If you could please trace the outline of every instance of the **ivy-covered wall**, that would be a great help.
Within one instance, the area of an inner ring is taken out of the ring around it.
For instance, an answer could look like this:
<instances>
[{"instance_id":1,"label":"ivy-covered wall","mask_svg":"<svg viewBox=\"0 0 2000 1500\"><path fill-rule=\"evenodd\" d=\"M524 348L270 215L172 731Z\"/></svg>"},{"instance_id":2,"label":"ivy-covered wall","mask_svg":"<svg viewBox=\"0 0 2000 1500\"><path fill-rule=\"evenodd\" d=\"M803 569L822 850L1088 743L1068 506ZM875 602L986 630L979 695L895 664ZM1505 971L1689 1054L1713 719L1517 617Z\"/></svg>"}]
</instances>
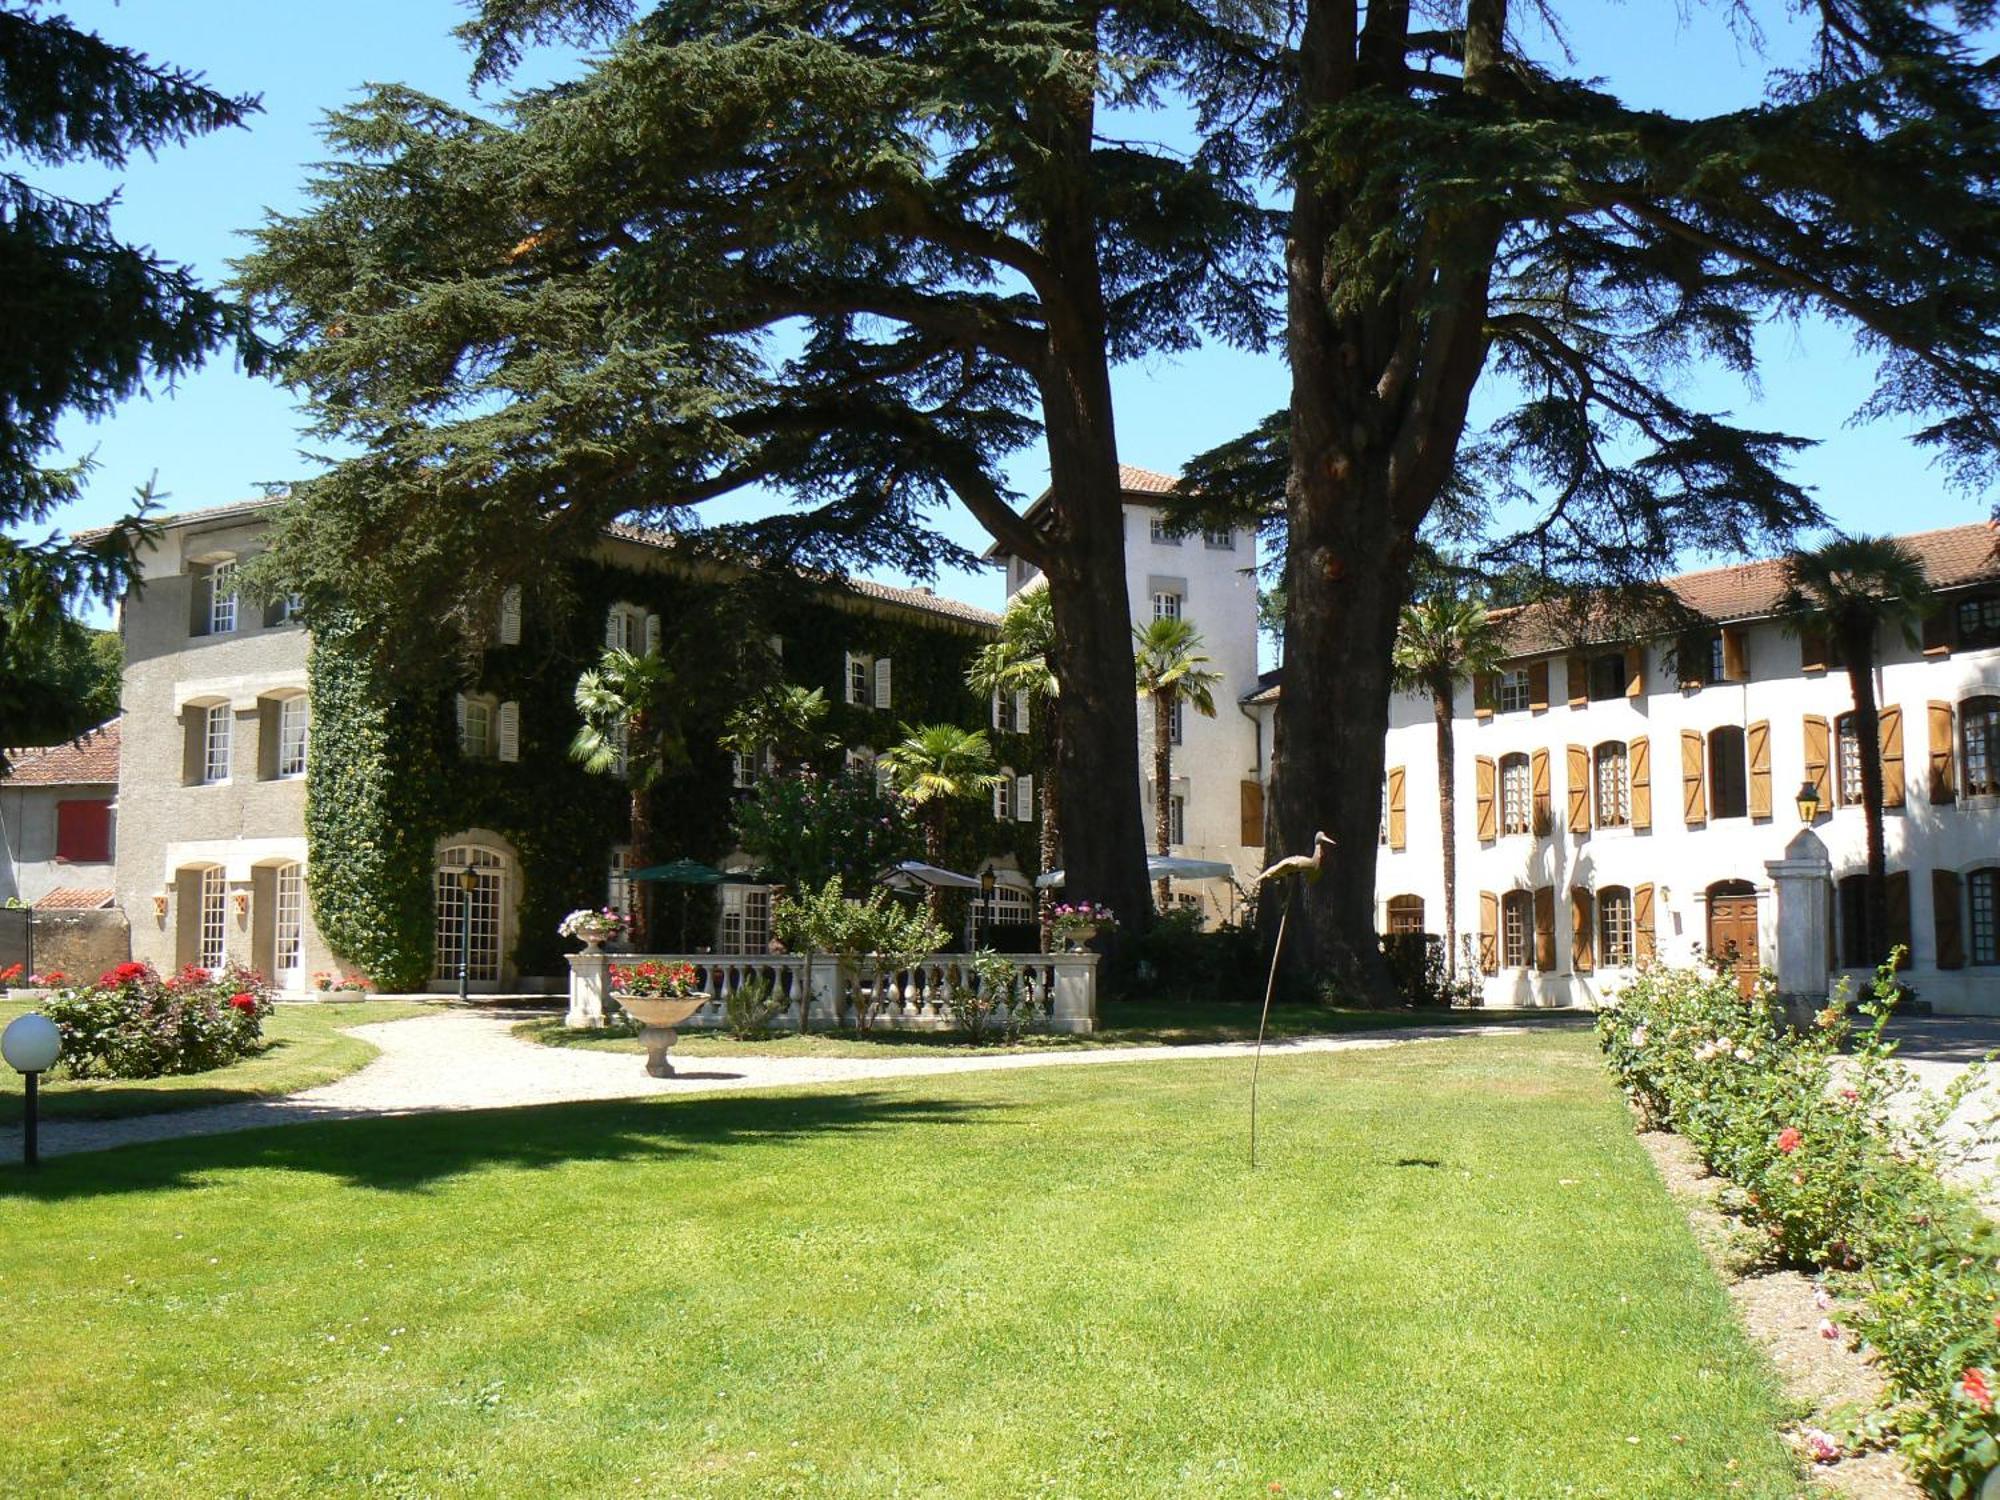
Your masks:
<instances>
[{"instance_id":1,"label":"ivy-covered wall","mask_svg":"<svg viewBox=\"0 0 2000 1500\"><path fill-rule=\"evenodd\" d=\"M786 680L827 690L830 728L845 745L886 749L908 724L942 721L987 727L989 705L965 686L964 673L986 630L865 599L833 599L785 579L711 581L673 572L588 564L573 568L560 595L582 604L556 610L527 599L520 644L489 649L476 679L415 698L390 696L336 627L316 632L311 665L313 731L308 770L309 887L318 928L338 954L386 987L420 987L432 974L434 857L439 840L467 829L486 829L511 843L521 862L513 968L522 975L558 975L567 945L554 931L564 912L603 901L612 849L628 839L626 783L582 771L567 753L579 720L572 700L576 678L602 651L605 610L623 601L661 616L663 653L675 669L686 760L653 790L654 859L720 860L731 848L731 760L716 744L731 709L769 680L770 656L754 644L780 637L777 672ZM518 761L468 760L458 755L452 697L459 687L520 704ZM1035 824L995 821L983 800L953 809L948 860L969 869L991 854L1014 853L1023 871L1035 870ZM891 659L892 708L845 704L842 677L848 651ZM1029 769L1026 736L993 735L997 762ZM689 913L690 935L706 940L713 907L704 895ZM661 934L679 935L680 902L670 897L659 906ZM821 769L839 769L839 751Z\"/></svg>"}]
</instances>

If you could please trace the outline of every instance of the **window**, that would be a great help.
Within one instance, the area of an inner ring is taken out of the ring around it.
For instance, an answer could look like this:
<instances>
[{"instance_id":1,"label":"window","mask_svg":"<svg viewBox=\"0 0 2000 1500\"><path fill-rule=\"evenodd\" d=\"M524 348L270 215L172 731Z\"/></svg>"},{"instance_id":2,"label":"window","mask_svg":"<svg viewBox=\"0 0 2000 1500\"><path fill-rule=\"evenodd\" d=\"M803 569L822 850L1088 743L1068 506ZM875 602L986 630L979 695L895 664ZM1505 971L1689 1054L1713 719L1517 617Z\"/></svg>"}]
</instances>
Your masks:
<instances>
[{"instance_id":1,"label":"window","mask_svg":"<svg viewBox=\"0 0 2000 1500\"><path fill-rule=\"evenodd\" d=\"M1528 966L1531 954L1530 937L1533 926L1532 893L1527 891L1511 891L1503 894L1502 905L1501 960L1503 967L1524 968Z\"/></svg>"},{"instance_id":2,"label":"window","mask_svg":"<svg viewBox=\"0 0 2000 1500\"><path fill-rule=\"evenodd\" d=\"M299 694L281 700L278 712L278 744L276 774L279 778L295 778L303 776L306 772L309 712L307 695Z\"/></svg>"},{"instance_id":3,"label":"window","mask_svg":"<svg viewBox=\"0 0 2000 1500\"><path fill-rule=\"evenodd\" d=\"M1596 747L1594 754L1594 826L1601 828L1627 826L1630 820L1628 756L1625 742L1607 742Z\"/></svg>"},{"instance_id":4,"label":"window","mask_svg":"<svg viewBox=\"0 0 2000 1500\"><path fill-rule=\"evenodd\" d=\"M1860 743L1854 715L1850 713L1839 717L1837 724L1837 756L1838 768L1837 791L1838 803L1842 806L1860 806L1864 799Z\"/></svg>"},{"instance_id":5,"label":"window","mask_svg":"<svg viewBox=\"0 0 2000 1500\"><path fill-rule=\"evenodd\" d=\"M1500 765L1501 832L1505 834L1529 833L1532 825L1532 805L1529 756L1516 754L1501 758Z\"/></svg>"},{"instance_id":6,"label":"window","mask_svg":"<svg viewBox=\"0 0 2000 1500\"><path fill-rule=\"evenodd\" d=\"M1843 967L1873 968L1881 955L1871 955L1868 934L1866 876L1857 874L1842 878L1837 886L1840 928L1840 949Z\"/></svg>"},{"instance_id":7,"label":"window","mask_svg":"<svg viewBox=\"0 0 2000 1500\"><path fill-rule=\"evenodd\" d=\"M612 606L607 615L605 644L607 648L638 654L646 648L645 612L632 605L621 603Z\"/></svg>"},{"instance_id":8,"label":"window","mask_svg":"<svg viewBox=\"0 0 2000 1500\"><path fill-rule=\"evenodd\" d=\"M237 611L238 605L235 582L236 562L231 559L215 563L208 569L205 580L207 604L207 633L212 634L233 633L237 626Z\"/></svg>"},{"instance_id":9,"label":"window","mask_svg":"<svg viewBox=\"0 0 2000 1500\"><path fill-rule=\"evenodd\" d=\"M1715 819L1748 816L1748 791L1745 731L1739 726L1719 726L1708 736L1709 776L1709 817Z\"/></svg>"},{"instance_id":10,"label":"window","mask_svg":"<svg viewBox=\"0 0 2000 1500\"><path fill-rule=\"evenodd\" d=\"M1235 550L1235 535L1233 530L1227 529L1220 530L1204 529L1202 534L1205 546L1209 549L1231 551Z\"/></svg>"},{"instance_id":11,"label":"window","mask_svg":"<svg viewBox=\"0 0 2000 1500\"><path fill-rule=\"evenodd\" d=\"M1728 676L1724 640L1720 633L1709 637L1709 646L1705 680L1712 685L1727 682Z\"/></svg>"},{"instance_id":12,"label":"window","mask_svg":"<svg viewBox=\"0 0 2000 1500\"><path fill-rule=\"evenodd\" d=\"M846 681L846 700L850 705L866 706L871 702L872 679L872 665L869 658L850 653L847 658Z\"/></svg>"},{"instance_id":13,"label":"window","mask_svg":"<svg viewBox=\"0 0 2000 1500\"><path fill-rule=\"evenodd\" d=\"M975 935L994 925L1025 926L1032 925L1036 919L1031 895L1026 891L1008 884L998 884L990 897L977 893L970 901L972 928Z\"/></svg>"},{"instance_id":14,"label":"window","mask_svg":"<svg viewBox=\"0 0 2000 1500\"><path fill-rule=\"evenodd\" d=\"M267 629L298 622L301 617L303 608L303 595L294 593L280 596L269 602L265 608L264 623Z\"/></svg>"},{"instance_id":15,"label":"window","mask_svg":"<svg viewBox=\"0 0 2000 1500\"><path fill-rule=\"evenodd\" d=\"M435 977L442 980L457 980L462 965L467 979L473 982L495 982L501 977L502 891L504 868L500 856L489 849L466 845L446 850L440 860L434 885ZM460 871L470 866L478 877L470 894L459 888Z\"/></svg>"},{"instance_id":16,"label":"window","mask_svg":"<svg viewBox=\"0 0 2000 1500\"><path fill-rule=\"evenodd\" d=\"M1424 929L1424 902L1421 896L1410 894L1392 896L1387 903L1387 921L1388 931L1391 935L1420 934Z\"/></svg>"},{"instance_id":17,"label":"window","mask_svg":"<svg viewBox=\"0 0 2000 1500\"><path fill-rule=\"evenodd\" d=\"M720 952L731 955L762 954L768 950L771 936L770 925L771 887L725 884L721 889L722 896L718 947Z\"/></svg>"},{"instance_id":18,"label":"window","mask_svg":"<svg viewBox=\"0 0 2000 1500\"><path fill-rule=\"evenodd\" d=\"M1378 827L1378 845L1388 846L1388 824L1389 802L1386 774L1381 789L1380 812Z\"/></svg>"},{"instance_id":19,"label":"window","mask_svg":"<svg viewBox=\"0 0 2000 1500\"><path fill-rule=\"evenodd\" d=\"M630 916L634 909L635 885L631 878L633 866L630 846L621 845L613 848L607 873L606 906L612 910Z\"/></svg>"},{"instance_id":20,"label":"window","mask_svg":"<svg viewBox=\"0 0 2000 1500\"><path fill-rule=\"evenodd\" d=\"M996 821L1010 821L1013 816L1013 800L1014 776L1011 768L1002 767L992 793L993 815Z\"/></svg>"},{"instance_id":21,"label":"window","mask_svg":"<svg viewBox=\"0 0 2000 1500\"><path fill-rule=\"evenodd\" d=\"M460 699L459 732L459 748L462 757L479 759L490 758L495 754L494 705L489 699L463 695Z\"/></svg>"},{"instance_id":22,"label":"window","mask_svg":"<svg viewBox=\"0 0 2000 1500\"><path fill-rule=\"evenodd\" d=\"M226 955L225 875L220 865L202 869L200 883L198 942L197 964L212 972L222 968Z\"/></svg>"},{"instance_id":23,"label":"window","mask_svg":"<svg viewBox=\"0 0 2000 1500\"><path fill-rule=\"evenodd\" d=\"M1178 845L1186 843L1186 797L1182 794L1172 794L1169 800L1169 844Z\"/></svg>"},{"instance_id":24,"label":"window","mask_svg":"<svg viewBox=\"0 0 2000 1500\"><path fill-rule=\"evenodd\" d=\"M228 702L208 706L204 711L202 775L200 780L205 784L225 783L230 778L233 719L233 707Z\"/></svg>"},{"instance_id":25,"label":"window","mask_svg":"<svg viewBox=\"0 0 2000 1500\"><path fill-rule=\"evenodd\" d=\"M2000 640L2000 596L1981 599L1965 600L1958 605L1956 618L1960 642L1967 644L1989 644Z\"/></svg>"},{"instance_id":26,"label":"window","mask_svg":"<svg viewBox=\"0 0 2000 1500\"><path fill-rule=\"evenodd\" d=\"M1184 743L1184 703L1177 701L1170 705L1169 714L1169 743L1177 747Z\"/></svg>"},{"instance_id":27,"label":"window","mask_svg":"<svg viewBox=\"0 0 2000 1500\"><path fill-rule=\"evenodd\" d=\"M1182 613L1182 596L1179 592L1161 590L1152 594L1152 609L1154 619L1180 618Z\"/></svg>"},{"instance_id":28,"label":"window","mask_svg":"<svg viewBox=\"0 0 2000 1500\"><path fill-rule=\"evenodd\" d=\"M759 758L756 754L739 751L734 751L731 756L732 766L732 786L737 789L749 789L755 786L758 778Z\"/></svg>"},{"instance_id":29,"label":"window","mask_svg":"<svg viewBox=\"0 0 2000 1500\"><path fill-rule=\"evenodd\" d=\"M1988 868L1972 872L1967 878L1970 912L1970 961L1975 964L1989 965L2000 963L2000 870Z\"/></svg>"},{"instance_id":30,"label":"window","mask_svg":"<svg viewBox=\"0 0 2000 1500\"><path fill-rule=\"evenodd\" d=\"M1961 706L1961 734L1965 790L1968 795L2000 795L2000 697L1981 697L1965 701Z\"/></svg>"},{"instance_id":31,"label":"window","mask_svg":"<svg viewBox=\"0 0 2000 1500\"><path fill-rule=\"evenodd\" d=\"M1150 539L1155 544L1177 547L1181 545L1181 537L1169 530L1165 518L1157 512L1150 515Z\"/></svg>"},{"instance_id":32,"label":"window","mask_svg":"<svg viewBox=\"0 0 2000 1500\"><path fill-rule=\"evenodd\" d=\"M111 802L100 799L58 801L56 809L56 836L55 857L60 861L75 863L105 863L111 860Z\"/></svg>"},{"instance_id":33,"label":"window","mask_svg":"<svg viewBox=\"0 0 2000 1500\"><path fill-rule=\"evenodd\" d=\"M1498 708L1500 712L1526 711L1531 708L1532 698L1529 672L1525 669L1512 669L1501 674L1498 687Z\"/></svg>"},{"instance_id":34,"label":"window","mask_svg":"<svg viewBox=\"0 0 2000 1500\"><path fill-rule=\"evenodd\" d=\"M1629 890L1622 887L1608 887L1597 894L1598 962L1606 967L1631 967L1634 962L1634 931L1632 898Z\"/></svg>"},{"instance_id":35,"label":"window","mask_svg":"<svg viewBox=\"0 0 2000 1500\"><path fill-rule=\"evenodd\" d=\"M992 695L991 717L993 727L1000 732L1017 732L1015 695L996 688Z\"/></svg>"},{"instance_id":36,"label":"window","mask_svg":"<svg viewBox=\"0 0 2000 1500\"><path fill-rule=\"evenodd\" d=\"M1625 655L1621 652L1594 656L1589 663L1589 696L1593 702L1624 697L1627 683Z\"/></svg>"},{"instance_id":37,"label":"window","mask_svg":"<svg viewBox=\"0 0 2000 1500\"><path fill-rule=\"evenodd\" d=\"M273 932L273 969L280 988L298 989L303 987L304 954L303 939L304 884L302 866L296 861L277 866L274 877Z\"/></svg>"}]
</instances>

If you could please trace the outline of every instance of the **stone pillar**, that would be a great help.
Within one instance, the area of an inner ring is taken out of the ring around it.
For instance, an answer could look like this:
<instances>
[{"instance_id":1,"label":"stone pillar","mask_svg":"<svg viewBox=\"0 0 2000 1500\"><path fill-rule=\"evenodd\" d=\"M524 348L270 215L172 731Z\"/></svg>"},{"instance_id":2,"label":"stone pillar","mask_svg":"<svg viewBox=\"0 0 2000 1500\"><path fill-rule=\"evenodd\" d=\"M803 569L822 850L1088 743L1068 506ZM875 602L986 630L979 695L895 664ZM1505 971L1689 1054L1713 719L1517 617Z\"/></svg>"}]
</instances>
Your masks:
<instances>
[{"instance_id":1,"label":"stone pillar","mask_svg":"<svg viewBox=\"0 0 2000 1500\"><path fill-rule=\"evenodd\" d=\"M1804 828L1791 840L1780 859L1765 862L1774 897L1773 921L1778 1002L1783 1019L1793 1025L1805 1025L1827 1002L1831 981L1828 960L1829 941L1827 892L1831 882L1831 862L1823 842L1811 828Z\"/></svg>"},{"instance_id":2,"label":"stone pillar","mask_svg":"<svg viewBox=\"0 0 2000 1500\"><path fill-rule=\"evenodd\" d=\"M1053 975L1050 1027L1053 1032L1079 1034L1094 1032L1097 1015L1097 969L1101 955L1087 952L1053 955L1049 957Z\"/></svg>"},{"instance_id":3,"label":"stone pillar","mask_svg":"<svg viewBox=\"0 0 2000 1500\"><path fill-rule=\"evenodd\" d=\"M570 954L569 1005L565 1024L572 1029L601 1028L605 1023L609 985L609 957L601 951L591 950Z\"/></svg>"}]
</instances>

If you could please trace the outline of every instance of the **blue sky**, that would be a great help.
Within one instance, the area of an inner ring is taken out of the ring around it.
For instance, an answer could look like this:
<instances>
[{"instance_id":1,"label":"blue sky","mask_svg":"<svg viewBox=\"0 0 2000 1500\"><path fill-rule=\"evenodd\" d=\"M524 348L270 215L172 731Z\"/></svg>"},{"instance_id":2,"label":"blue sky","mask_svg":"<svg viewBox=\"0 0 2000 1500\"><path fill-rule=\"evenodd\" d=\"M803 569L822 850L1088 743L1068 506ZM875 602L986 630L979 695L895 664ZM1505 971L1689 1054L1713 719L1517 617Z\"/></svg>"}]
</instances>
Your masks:
<instances>
[{"instance_id":1,"label":"blue sky","mask_svg":"<svg viewBox=\"0 0 2000 1500\"><path fill-rule=\"evenodd\" d=\"M72 171L54 179L65 191L95 195L120 190L115 220L122 234L219 280L265 211L295 209L310 163L322 158L318 121L368 81L398 81L468 103L467 58L449 34L465 10L454 0L344 0L339 4L273 4L266 0L176 0L168 5L72 0L64 9L75 21L165 60L202 71L221 90L263 94L265 110L250 125L135 164L123 182L93 171ZM1848 418L1870 391L1871 371L1839 331L1812 325L1770 329L1760 391L1708 372L1690 373L1689 392L1704 405L1821 441L1795 468L1836 521L1849 530L1906 531L1982 518L1989 498L1947 492L1927 461L1894 427L1849 427ZM310 471L292 401L285 391L236 371L226 358L169 390L129 402L104 422L68 422L61 436L68 456L93 452L99 465L87 496L57 519L69 530L110 520L150 475L173 510L222 503ZM1754 99L1763 65L1724 24L1723 7L1634 2L1574 4L1569 41L1584 72L1604 78L1632 101L1682 111L1731 108ZM1206 348L1189 355L1129 364L1115 379L1121 455L1126 462L1171 472L1191 455L1237 434L1288 399L1282 359ZM940 590L993 607L1002 595L997 573L941 576ZM1047 472L1038 450L1016 460L1011 478L1027 494L1040 490ZM959 513L945 529L977 549L983 534ZM1791 37L1772 36L1771 56L1782 57Z\"/></svg>"}]
</instances>

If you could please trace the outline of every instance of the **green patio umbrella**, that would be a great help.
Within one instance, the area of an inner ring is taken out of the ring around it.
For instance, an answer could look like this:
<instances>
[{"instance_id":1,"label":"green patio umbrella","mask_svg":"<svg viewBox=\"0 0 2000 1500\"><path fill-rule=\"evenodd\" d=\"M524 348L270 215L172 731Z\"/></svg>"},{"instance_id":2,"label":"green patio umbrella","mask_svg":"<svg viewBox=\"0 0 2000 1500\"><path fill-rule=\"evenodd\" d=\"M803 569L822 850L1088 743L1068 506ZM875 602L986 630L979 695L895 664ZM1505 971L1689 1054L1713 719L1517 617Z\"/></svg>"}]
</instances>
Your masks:
<instances>
[{"instance_id":1,"label":"green patio umbrella","mask_svg":"<svg viewBox=\"0 0 2000 1500\"><path fill-rule=\"evenodd\" d=\"M687 888L719 884L725 878L719 870L691 859L682 858L663 864L649 866L632 872L630 880L676 885L683 888L680 950L687 950L687 927L689 911Z\"/></svg>"}]
</instances>

